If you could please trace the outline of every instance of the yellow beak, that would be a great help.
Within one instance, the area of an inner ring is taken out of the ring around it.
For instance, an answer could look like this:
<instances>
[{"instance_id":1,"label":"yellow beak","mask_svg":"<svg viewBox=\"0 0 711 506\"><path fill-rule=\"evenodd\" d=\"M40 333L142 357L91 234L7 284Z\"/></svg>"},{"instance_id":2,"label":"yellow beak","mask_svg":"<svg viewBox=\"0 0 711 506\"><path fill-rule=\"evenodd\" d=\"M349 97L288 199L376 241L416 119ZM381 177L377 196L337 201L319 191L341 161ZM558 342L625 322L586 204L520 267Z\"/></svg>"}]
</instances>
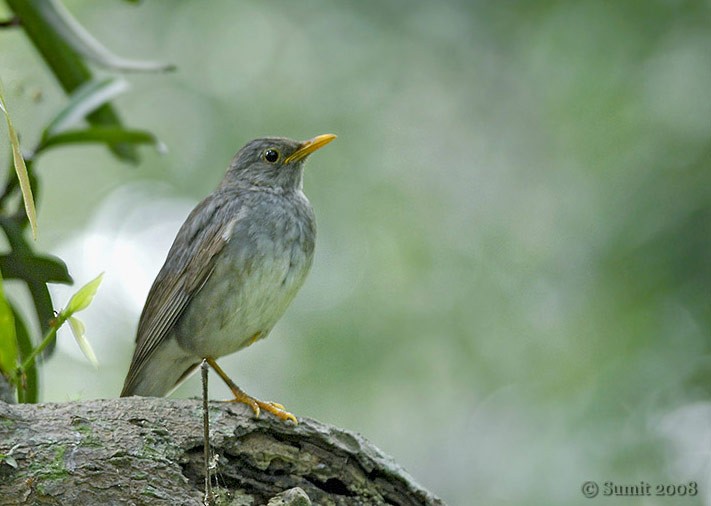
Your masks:
<instances>
[{"instance_id":1,"label":"yellow beak","mask_svg":"<svg viewBox=\"0 0 711 506\"><path fill-rule=\"evenodd\" d=\"M319 149L334 140L337 136L333 134L323 134L303 142L299 148L284 161L286 164L301 160L313 152Z\"/></svg>"}]
</instances>

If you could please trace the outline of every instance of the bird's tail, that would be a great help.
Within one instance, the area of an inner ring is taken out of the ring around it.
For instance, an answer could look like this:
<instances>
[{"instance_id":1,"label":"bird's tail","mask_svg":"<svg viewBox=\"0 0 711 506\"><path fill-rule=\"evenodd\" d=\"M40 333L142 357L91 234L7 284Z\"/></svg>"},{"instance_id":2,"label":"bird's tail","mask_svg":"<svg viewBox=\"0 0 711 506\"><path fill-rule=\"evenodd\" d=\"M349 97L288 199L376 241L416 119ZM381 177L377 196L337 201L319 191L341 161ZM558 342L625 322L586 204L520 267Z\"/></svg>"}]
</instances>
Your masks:
<instances>
[{"instance_id":1,"label":"bird's tail","mask_svg":"<svg viewBox=\"0 0 711 506\"><path fill-rule=\"evenodd\" d=\"M167 395L192 374L200 362L192 355L188 355L179 346L175 340L172 339L163 343L150 354L142 363L138 364L135 355L133 359L120 396L125 397L133 395L158 397Z\"/></svg>"}]
</instances>

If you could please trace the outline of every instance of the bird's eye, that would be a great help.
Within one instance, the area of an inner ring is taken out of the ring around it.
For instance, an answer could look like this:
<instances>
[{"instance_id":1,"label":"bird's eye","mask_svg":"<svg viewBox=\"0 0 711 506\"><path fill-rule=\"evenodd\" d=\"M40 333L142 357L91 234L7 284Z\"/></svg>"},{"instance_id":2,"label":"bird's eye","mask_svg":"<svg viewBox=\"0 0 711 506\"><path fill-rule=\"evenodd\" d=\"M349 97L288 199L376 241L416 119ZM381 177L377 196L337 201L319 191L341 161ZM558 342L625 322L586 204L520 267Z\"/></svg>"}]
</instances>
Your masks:
<instances>
[{"instance_id":1,"label":"bird's eye","mask_svg":"<svg viewBox=\"0 0 711 506\"><path fill-rule=\"evenodd\" d=\"M271 163L275 163L279 158L279 152L274 149L267 149L264 154L264 158L269 162Z\"/></svg>"}]
</instances>

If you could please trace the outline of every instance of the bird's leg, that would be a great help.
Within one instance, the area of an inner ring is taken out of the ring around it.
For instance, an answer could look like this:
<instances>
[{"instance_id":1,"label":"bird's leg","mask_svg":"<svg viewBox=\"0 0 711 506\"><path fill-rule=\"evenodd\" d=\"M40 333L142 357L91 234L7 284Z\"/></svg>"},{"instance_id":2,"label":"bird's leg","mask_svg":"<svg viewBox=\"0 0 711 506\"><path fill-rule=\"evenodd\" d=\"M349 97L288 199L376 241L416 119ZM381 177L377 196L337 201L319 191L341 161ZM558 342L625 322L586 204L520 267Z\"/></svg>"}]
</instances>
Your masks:
<instances>
[{"instance_id":1,"label":"bird's leg","mask_svg":"<svg viewBox=\"0 0 711 506\"><path fill-rule=\"evenodd\" d=\"M249 395L236 385L227 375L216 362L213 358L207 356L206 361L221 378L230 389L235 397L231 402L240 402L246 404L252 408L257 418L261 409L271 413L284 421L290 420L297 424L299 424L295 416L285 410L283 405L273 402L265 402L257 399Z\"/></svg>"}]
</instances>

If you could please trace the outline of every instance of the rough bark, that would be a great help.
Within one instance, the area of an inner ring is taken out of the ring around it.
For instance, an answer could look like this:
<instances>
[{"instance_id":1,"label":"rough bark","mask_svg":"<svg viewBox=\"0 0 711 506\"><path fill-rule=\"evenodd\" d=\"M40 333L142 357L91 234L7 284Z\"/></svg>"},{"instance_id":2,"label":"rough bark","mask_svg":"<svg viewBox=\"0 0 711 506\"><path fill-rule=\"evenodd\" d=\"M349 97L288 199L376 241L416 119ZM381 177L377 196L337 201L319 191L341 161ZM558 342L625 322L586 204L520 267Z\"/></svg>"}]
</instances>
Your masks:
<instances>
[{"instance_id":1,"label":"rough bark","mask_svg":"<svg viewBox=\"0 0 711 506\"><path fill-rule=\"evenodd\" d=\"M103 505L198 505L203 503L204 487L202 401L149 398L125 398L57 404L13 405L0 402L0 454L12 455L0 463L0 505L46 504ZM403 469L359 435L308 419L299 419L299 425L283 422L266 413L257 420L245 405L220 402L210 402L210 441L214 465L212 482L217 494L216 504L247 505L275 504L364 505L442 505L441 501L415 483Z\"/></svg>"}]
</instances>

